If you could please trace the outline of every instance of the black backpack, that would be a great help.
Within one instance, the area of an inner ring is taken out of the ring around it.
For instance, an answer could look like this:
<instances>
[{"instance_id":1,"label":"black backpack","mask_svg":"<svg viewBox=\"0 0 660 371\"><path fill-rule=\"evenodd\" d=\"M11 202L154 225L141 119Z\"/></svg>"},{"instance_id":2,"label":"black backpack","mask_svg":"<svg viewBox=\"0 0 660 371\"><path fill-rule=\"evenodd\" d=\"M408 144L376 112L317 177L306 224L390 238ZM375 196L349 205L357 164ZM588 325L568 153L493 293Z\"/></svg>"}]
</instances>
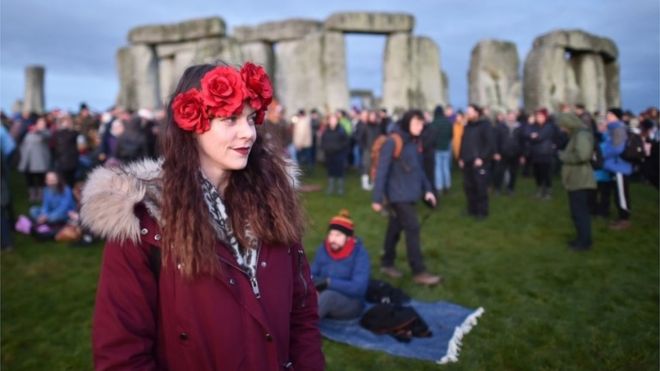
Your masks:
<instances>
[{"instance_id":1,"label":"black backpack","mask_svg":"<svg viewBox=\"0 0 660 371\"><path fill-rule=\"evenodd\" d=\"M432 333L426 323L412 307L388 303L381 303L374 306L364 313L360 321L361 326L377 334L386 334L392 336L397 340L403 342L410 342L413 337L431 337Z\"/></svg>"},{"instance_id":2,"label":"black backpack","mask_svg":"<svg viewBox=\"0 0 660 371\"><path fill-rule=\"evenodd\" d=\"M368 287L365 296L367 302L374 303L385 303L402 304L407 303L412 299L400 289L392 286L386 282L378 280L369 280Z\"/></svg>"},{"instance_id":3,"label":"black backpack","mask_svg":"<svg viewBox=\"0 0 660 371\"><path fill-rule=\"evenodd\" d=\"M624 150L620 157L624 160L628 162L635 163L641 163L645 158L644 143L642 137L636 133L628 132Z\"/></svg>"}]
</instances>

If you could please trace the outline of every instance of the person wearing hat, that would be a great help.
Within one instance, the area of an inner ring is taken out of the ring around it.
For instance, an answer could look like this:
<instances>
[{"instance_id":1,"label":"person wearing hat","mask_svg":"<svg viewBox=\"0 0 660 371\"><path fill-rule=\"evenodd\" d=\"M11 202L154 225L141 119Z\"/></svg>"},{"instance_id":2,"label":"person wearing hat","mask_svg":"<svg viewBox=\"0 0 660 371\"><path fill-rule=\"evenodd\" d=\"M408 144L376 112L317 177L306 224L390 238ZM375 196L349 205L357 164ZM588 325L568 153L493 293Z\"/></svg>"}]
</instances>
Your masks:
<instances>
[{"instance_id":1,"label":"person wearing hat","mask_svg":"<svg viewBox=\"0 0 660 371\"><path fill-rule=\"evenodd\" d=\"M311 271L318 293L318 310L320 318L329 317L337 319L345 319L358 317L364 308L364 299L368 284L370 272L370 263L368 254L360 239L354 236L354 225L347 210L343 209L339 214L330 220L327 237L319 247L311 267Z\"/></svg>"},{"instance_id":2,"label":"person wearing hat","mask_svg":"<svg viewBox=\"0 0 660 371\"><path fill-rule=\"evenodd\" d=\"M607 127L607 135L602 147L604 161L603 168L614 175L614 182L613 186L619 218L610 225L611 229L618 230L627 229L630 225L630 207L629 184L629 177L633 172L632 164L622 159L621 156L625 149L628 135L625 124L621 121L623 116L623 111L619 108L609 108L606 115Z\"/></svg>"},{"instance_id":3,"label":"person wearing hat","mask_svg":"<svg viewBox=\"0 0 660 371\"><path fill-rule=\"evenodd\" d=\"M560 129L569 135L569 140L564 150L559 152L559 157L562 162L561 175L562 183L568 192L569 206L572 220L577 232L577 238L569 243L569 248L576 250L587 250L591 248L592 241L591 236L591 218L588 201L588 191L596 188L591 161L594 145L594 140L592 132L578 116L570 112L558 113L557 119Z\"/></svg>"}]
</instances>

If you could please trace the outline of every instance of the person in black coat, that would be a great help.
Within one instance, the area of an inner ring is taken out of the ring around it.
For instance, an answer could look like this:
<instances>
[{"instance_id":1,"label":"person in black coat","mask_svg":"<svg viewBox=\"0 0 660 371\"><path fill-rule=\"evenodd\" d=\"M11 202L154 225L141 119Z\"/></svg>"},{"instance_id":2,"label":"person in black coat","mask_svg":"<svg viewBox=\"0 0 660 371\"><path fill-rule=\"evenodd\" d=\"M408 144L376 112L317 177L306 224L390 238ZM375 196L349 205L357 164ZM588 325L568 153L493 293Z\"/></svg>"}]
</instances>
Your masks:
<instances>
[{"instance_id":1,"label":"person in black coat","mask_svg":"<svg viewBox=\"0 0 660 371\"><path fill-rule=\"evenodd\" d=\"M464 181L464 189L468 203L468 214L477 219L485 219L488 215L488 177L487 161L493 156L492 142L489 135L491 128L487 120L482 118L482 109L474 103L467 107L466 113L467 123L464 129L459 157L459 166L463 169Z\"/></svg>"},{"instance_id":2,"label":"person in black coat","mask_svg":"<svg viewBox=\"0 0 660 371\"><path fill-rule=\"evenodd\" d=\"M350 139L342 127L338 123L338 118L336 114L330 114L328 121L328 126L324 131L321 137L321 148L324 152L326 165L328 176L328 183L327 194L334 194L335 182L337 186L337 194L342 195L344 191L344 184L345 160L348 154Z\"/></svg>"},{"instance_id":3,"label":"person in black coat","mask_svg":"<svg viewBox=\"0 0 660 371\"><path fill-rule=\"evenodd\" d=\"M498 152L501 158L501 172L498 176L495 186L498 191L503 191L505 174L509 173L509 178L506 187L507 194L511 194L515 191L515 186L519 164L524 161L522 159L524 145L523 134L523 129L518 121L515 112L509 111L506 116L506 121L499 123L497 127L498 137Z\"/></svg>"},{"instance_id":4,"label":"person in black coat","mask_svg":"<svg viewBox=\"0 0 660 371\"><path fill-rule=\"evenodd\" d=\"M547 199L551 198L552 174L552 165L557 152L557 147L556 143L559 132L555 124L549 121L549 115L547 109L542 108L535 111L535 124L530 128L528 139L531 144L530 152L534 175L538 189L535 196Z\"/></svg>"},{"instance_id":5,"label":"person in black coat","mask_svg":"<svg viewBox=\"0 0 660 371\"><path fill-rule=\"evenodd\" d=\"M77 140L79 133L73 129L73 121L70 116L66 115L59 118L58 123L58 128L53 137L55 165L59 173L62 174L63 179L68 186L73 188L76 178L76 173L78 166L79 158L79 154L77 146Z\"/></svg>"}]
</instances>

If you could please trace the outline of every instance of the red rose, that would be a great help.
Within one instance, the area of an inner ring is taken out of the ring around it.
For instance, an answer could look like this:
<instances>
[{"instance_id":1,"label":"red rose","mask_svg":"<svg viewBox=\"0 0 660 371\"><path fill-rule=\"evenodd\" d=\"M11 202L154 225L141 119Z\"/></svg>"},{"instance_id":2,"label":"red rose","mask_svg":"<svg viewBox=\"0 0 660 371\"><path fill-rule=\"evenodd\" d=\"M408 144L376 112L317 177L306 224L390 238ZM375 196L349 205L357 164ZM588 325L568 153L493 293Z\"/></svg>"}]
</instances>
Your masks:
<instances>
[{"instance_id":1,"label":"red rose","mask_svg":"<svg viewBox=\"0 0 660 371\"><path fill-rule=\"evenodd\" d=\"M191 89L176 96L172 104L173 117L178 126L183 130L188 131L194 131L198 133L202 133L210 128L209 120L206 114L205 106L203 98L200 92L195 89Z\"/></svg>"},{"instance_id":2,"label":"red rose","mask_svg":"<svg viewBox=\"0 0 660 371\"><path fill-rule=\"evenodd\" d=\"M272 100L273 92L271 83L268 76L263 67L262 67L247 61L241 69L240 73L245 83L248 96L249 105L255 110L266 109Z\"/></svg>"},{"instance_id":3,"label":"red rose","mask_svg":"<svg viewBox=\"0 0 660 371\"><path fill-rule=\"evenodd\" d=\"M232 67L222 66L209 71L201 80L202 94L205 102L209 109L209 114L213 117L228 117L241 114L243 107L243 102L246 98L245 87L244 83L239 72Z\"/></svg>"}]
</instances>

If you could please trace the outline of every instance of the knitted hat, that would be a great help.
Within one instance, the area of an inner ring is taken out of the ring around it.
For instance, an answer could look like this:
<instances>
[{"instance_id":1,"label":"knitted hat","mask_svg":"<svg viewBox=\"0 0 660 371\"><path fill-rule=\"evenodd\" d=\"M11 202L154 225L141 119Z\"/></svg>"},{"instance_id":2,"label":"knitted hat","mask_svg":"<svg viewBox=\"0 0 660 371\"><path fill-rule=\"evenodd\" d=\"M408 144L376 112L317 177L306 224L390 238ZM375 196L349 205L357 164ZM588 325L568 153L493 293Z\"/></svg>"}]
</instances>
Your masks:
<instances>
[{"instance_id":1,"label":"knitted hat","mask_svg":"<svg viewBox=\"0 0 660 371\"><path fill-rule=\"evenodd\" d=\"M354 226L353 222L350 218L349 210L345 209L341 209L338 216L333 217L330 221L328 230L337 230L347 235L348 236L352 236L354 231Z\"/></svg>"}]
</instances>

